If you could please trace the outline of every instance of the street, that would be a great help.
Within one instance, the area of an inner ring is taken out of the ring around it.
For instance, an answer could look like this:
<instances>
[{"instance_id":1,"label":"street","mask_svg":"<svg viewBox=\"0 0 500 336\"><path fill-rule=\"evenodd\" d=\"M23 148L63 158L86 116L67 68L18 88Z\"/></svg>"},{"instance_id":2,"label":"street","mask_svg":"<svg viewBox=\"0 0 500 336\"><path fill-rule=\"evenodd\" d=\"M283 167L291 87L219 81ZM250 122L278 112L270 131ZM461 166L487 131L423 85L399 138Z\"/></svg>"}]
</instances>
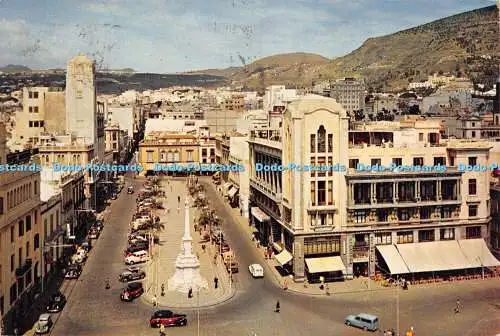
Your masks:
<instances>
[{"instance_id":1,"label":"street","mask_svg":"<svg viewBox=\"0 0 500 336\"><path fill-rule=\"evenodd\" d=\"M344 319L348 314L369 313L379 316L381 329L396 328L397 322L396 290L389 291L343 294L321 297L313 297L287 292L275 284L265 263L261 251L257 250L241 226L233 221L233 215L216 193L210 182L201 182L206 186L207 196L218 215L224 219L222 227L240 262L240 272L233 278L238 290L235 297L227 303L200 311L200 335L346 335L365 335L364 331L345 326ZM121 302L119 296L123 285L117 281L117 277L125 268L123 258L129 222L135 207L135 194L127 195L125 189L108 209L109 213L102 235L96 242L80 278L68 298L68 304L60 314L51 334L59 336L76 335L158 335L158 330L149 328L148 321L153 309L139 300L129 303ZM409 326L414 326L418 335L493 335L500 330L499 308L496 304L500 301L500 291L494 279L439 285L399 292L399 324L402 335ZM198 335L196 310L184 309L188 315L189 323L187 327L167 329L167 335ZM264 266L264 273L268 275L263 279L253 279L247 270L248 264L259 263ZM462 314L453 314L453 308L458 295L464 307ZM132 184L137 191L145 180L135 180L127 175L126 186ZM276 300L280 301L281 313L274 313ZM111 289L105 290L105 281L110 280Z\"/></svg>"}]
</instances>

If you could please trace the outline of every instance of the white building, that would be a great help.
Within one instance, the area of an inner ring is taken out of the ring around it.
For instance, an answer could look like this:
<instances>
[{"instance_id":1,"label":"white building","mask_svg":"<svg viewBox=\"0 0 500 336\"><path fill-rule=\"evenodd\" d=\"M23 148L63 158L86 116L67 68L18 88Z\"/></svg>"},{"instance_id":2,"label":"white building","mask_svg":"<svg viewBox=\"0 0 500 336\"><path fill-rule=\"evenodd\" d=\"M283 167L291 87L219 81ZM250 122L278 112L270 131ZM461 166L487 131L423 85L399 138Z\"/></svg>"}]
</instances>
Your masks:
<instances>
[{"instance_id":1,"label":"white building","mask_svg":"<svg viewBox=\"0 0 500 336\"><path fill-rule=\"evenodd\" d=\"M249 145L247 136L232 136L230 139L229 164L232 165L238 165L245 168L241 171L230 171L228 177L229 182L233 183L233 187L228 192L228 196L231 198L238 197L238 202L241 214L247 219L249 216Z\"/></svg>"},{"instance_id":2,"label":"white building","mask_svg":"<svg viewBox=\"0 0 500 336\"><path fill-rule=\"evenodd\" d=\"M146 121L145 134L148 134L152 132L181 132L185 133L190 132L198 132L201 126L206 128L207 124L205 120L184 120L162 119L148 119Z\"/></svg>"},{"instance_id":3,"label":"white building","mask_svg":"<svg viewBox=\"0 0 500 336\"><path fill-rule=\"evenodd\" d=\"M358 110L364 109L365 101L365 95L366 87L364 82L362 79L350 78L346 78L337 80L330 83L330 97L334 98L337 102L341 104L348 113Z\"/></svg>"}]
</instances>

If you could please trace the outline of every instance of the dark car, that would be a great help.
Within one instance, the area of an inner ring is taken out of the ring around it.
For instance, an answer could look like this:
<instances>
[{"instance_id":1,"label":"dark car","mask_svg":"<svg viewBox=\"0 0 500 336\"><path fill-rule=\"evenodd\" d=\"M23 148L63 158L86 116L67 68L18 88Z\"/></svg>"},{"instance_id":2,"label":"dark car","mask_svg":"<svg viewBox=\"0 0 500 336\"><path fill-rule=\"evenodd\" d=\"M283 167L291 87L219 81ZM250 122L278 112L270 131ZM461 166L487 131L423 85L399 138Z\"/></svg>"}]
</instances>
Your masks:
<instances>
[{"instance_id":1,"label":"dark car","mask_svg":"<svg viewBox=\"0 0 500 336\"><path fill-rule=\"evenodd\" d=\"M175 313L169 310L158 310L151 316L150 321L150 326L153 328L157 328L161 326L161 325L166 326L187 326L187 315L183 314Z\"/></svg>"},{"instance_id":2,"label":"dark car","mask_svg":"<svg viewBox=\"0 0 500 336\"><path fill-rule=\"evenodd\" d=\"M82 269L81 265L77 264L71 264L68 268L65 274L65 278L68 279L77 279L81 275Z\"/></svg>"},{"instance_id":3,"label":"dark car","mask_svg":"<svg viewBox=\"0 0 500 336\"><path fill-rule=\"evenodd\" d=\"M47 307L47 311L50 313L56 313L61 311L64 307L66 303L66 297L61 293L55 293L51 298Z\"/></svg>"},{"instance_id":4,"label":"dark car","mask_svg":"<svg viewBox=\"0 0 500 336\"><path fill-rule=\"evenodd\" d=\"M127 284L126 288L123 291L120 297L121 300L124 301L130 302L139 297L144 293L144 289L142 283L140 282L133 282L128 284Z\"/></svg>"},{"instance_id":5,"label":"dark car","mask_svg":"<svg viewBox=\"0 0 500 336\"><path fill-rule=\"evenodd\" d=\"M135 267L129 267L126 271L122 272L119 277L119 281L123 282L127 282L132 281L141 280L145 278L146 274L141 268Z\"/></svg>"}]
</instances>

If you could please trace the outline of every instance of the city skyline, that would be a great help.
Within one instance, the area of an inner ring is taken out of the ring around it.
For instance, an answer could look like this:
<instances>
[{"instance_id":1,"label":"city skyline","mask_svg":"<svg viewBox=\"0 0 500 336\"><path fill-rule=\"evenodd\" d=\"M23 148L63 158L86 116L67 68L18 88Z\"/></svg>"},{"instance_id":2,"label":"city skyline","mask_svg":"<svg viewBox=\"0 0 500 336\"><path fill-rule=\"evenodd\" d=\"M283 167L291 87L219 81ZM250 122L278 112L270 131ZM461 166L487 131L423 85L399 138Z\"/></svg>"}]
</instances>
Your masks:
<instances>
[{"instance_id":1,"label":"city skyline","mask_svg":"<svg viewBox=\"0 0 500 336\"><path fill-rule=\"evenodd\" d=\"M365 0L360 0L346 4L336 0L309 2L298 0L292 3L268 2L263 0L219 1L208 4L195 0L181 7L169 1L149 0L145 2L118 1L46 3L44 7L32 1L26 1L20 4L7 0L0 2L0 33L7 38L5 51L0 57L0 65L21 64L37 69L52 68L65 68L65 63L72 55L83 52L95 59L101 68L120 68L129 67L141 72L170 73L211 68L222 68L241 65L269 55L291 52L311 52L330 58L344 55L357 48L368 38L392 33L451 15L495 4L494 0L458 1L444 1L430 7L427 1L402 2L390 0L378 0L376 6Z\"/></svg>"}]
</instances>

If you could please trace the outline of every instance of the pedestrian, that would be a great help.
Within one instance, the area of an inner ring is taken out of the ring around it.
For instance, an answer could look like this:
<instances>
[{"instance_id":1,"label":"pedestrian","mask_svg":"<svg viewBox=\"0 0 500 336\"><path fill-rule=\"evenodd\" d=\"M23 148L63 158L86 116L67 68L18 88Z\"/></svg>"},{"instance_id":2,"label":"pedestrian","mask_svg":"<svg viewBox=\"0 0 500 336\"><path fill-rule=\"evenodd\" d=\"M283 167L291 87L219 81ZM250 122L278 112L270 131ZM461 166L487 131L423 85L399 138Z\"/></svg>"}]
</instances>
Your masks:
<instances>
[{"instance_id":1,"label":"pedestrian","mask_svg":"<svg viewBox=\"0 0 500 336\"><path fill-rule=\"evenodd\" d=\"M214 286L216 290L218 287L218 283L219 279L216 277L214 277Z\"/></svg>"},{"instance_id":2,"label":"pedestrian","mask_svg":"<svg viewBox=\"0 0 500 336\"><path fill-rule=\"evenodd\" d=\"M110 289L111 286L110 285L109 281L107 280L105 285L105 289L107 290Z\"/></svg>"},{"instance_id":3,"label":"pedestrian","mask_svg":"<svg viewBox=\"0 0 500 336\"><path fill-rule=\"evenodd\" d=\"M462 306L459 298L457 298L456 302L455 313L460 313L461 311Z\"/></svg>"},{"instance_id":4,"label":"pedestrian","mask_svg":"<svg viewBox=\"0 0 500 336\"><path fill-rule=\"evenodd\" d=\"M160 331L159 329L160 335L161 336L165 336L165 327L162 323L160 326Z\"/></svg>"},{"instance_id":5,"label":"pedestrian","mask_svg":"<svg viewBox=\"0 0 500 336\"><path fill-rule=\"evenodd\" d=\"M202 244L202 249L205 254L206 252L206 245L204 244ZM201 232L200 233L201 235Z\"/></svg>"},{"instance_id":6,"label":"pedestrian","mask_svg":"<svg viewBox=\"0 0 500 336\"><path fill-rule=\"evenodd\" d=\"M180 203L180 196L178 196L178 203Z\"/></svg>"},{"instance_id":7,"label":"pedestrian","mask_svg":"<svg viewBox=\"0 0 500 336\"><path fill-rule=\"evenodd\" d=\"M161 286L161 296L165 296L165 288L163 283Z\"/></svg>"},{"instance_id":8,"label":"pedestrian","mask_svg":"<svg viewBox=\"0 0 500 336\"><path fill-rule=\"evenodd\" d=\"M188 298L192 298L193 297L193 293L192 288L189 288L188 294Z\"/></svg>"},{"instance_id":9,"label":"pedestrian","mask_svg":"<svg viewBox=\"0 0 500 336\"><path fill-rule=\"evenodd\" d=\"M153 307L157 307L158 304L156 294L154 297L153 295L152 301Z\"/></svg>"},{"instance_id":10,"label":"pedestrian","mask_svg":"<svg viewBox=\"0 0 500 336\"><path fill-rule=\"evenodd\" d=\"M279 299L276 303L275 312L278 313L280 312L280 304Z\"/></svg>"}]
</instances>

